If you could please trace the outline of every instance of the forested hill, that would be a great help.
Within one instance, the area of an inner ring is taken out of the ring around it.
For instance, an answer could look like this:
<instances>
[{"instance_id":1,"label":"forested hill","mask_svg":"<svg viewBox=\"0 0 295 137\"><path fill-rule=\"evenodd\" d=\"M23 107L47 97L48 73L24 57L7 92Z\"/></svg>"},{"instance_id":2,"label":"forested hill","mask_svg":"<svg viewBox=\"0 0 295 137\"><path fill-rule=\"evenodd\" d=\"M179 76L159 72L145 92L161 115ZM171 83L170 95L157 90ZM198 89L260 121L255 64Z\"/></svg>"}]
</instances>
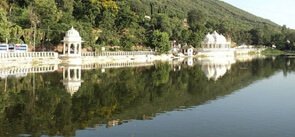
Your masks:
<instances>
[{"instance_id":1,"label":"forested hill","mask_svg":"<svg viewBox=\"0 0 295 137\"><path fill-rule=\"evenodd\" d=\"M216 31L231 39L238 44L266 45L269 46L274 44L281 49L293 49L295 46L295 32L284 26L280 26L268 20L256 16L234 7L222 1L216 0L118 0L0 0L0 42L4 42L15 43L24 42L32 45L34 33L36 34L36 44L37 49L46 48L52 48L59 44L66 31L72 26L79 31L84 41L84 47L92 47L98 49L102 46L114 47L118 50L132 50L135 48L149 48L156 49L160 52L167 52L170 47L170 41L176 40L179 43L184 44L186 43L198 48L206 33Z\"/></svg>"},{"instance_id":2,"label":"forested hill","mask_svg":"<svg viewBox=\"0 0 295 137\"><path fill-rule=\"evenodd\" d=\"M155 7L166 10L167 13L171 15L178 15L178 16L183 18L187 17L187 14L190 10L197 9L203 12L207 16L210 21L215 22L226 22L226 24L241 28L242 29L249 29L257 27L262 26L265 24L269 25L272 27L280 27L277 24L269 20L256 16L238 8L219 0L141 0L140 3L141 4L146 6L141 8L150 10L150 3L154 3L156 5ZM242 28L239 26L243 26ZM134 0L129 0L132 1Z\"/></svg>"}]
</instances>

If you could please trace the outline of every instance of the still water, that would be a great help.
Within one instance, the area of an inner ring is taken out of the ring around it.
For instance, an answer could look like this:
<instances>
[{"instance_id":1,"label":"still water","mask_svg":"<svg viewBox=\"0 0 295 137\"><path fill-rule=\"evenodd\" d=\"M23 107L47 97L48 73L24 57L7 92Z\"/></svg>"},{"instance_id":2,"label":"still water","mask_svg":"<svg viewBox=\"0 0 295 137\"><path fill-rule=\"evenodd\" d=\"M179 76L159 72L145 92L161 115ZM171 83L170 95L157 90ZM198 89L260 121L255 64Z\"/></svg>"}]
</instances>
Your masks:
<instances>
[{"instance_id":1,"label":"still water","mask_svg":"<svg viewBox=\"0 0 295 137\"><path fill-rule=\"evenodd\" d=\"M229 60L214 61L206 60L190 60L174 63L159 63L147 65L143 67L113 68L104 68L90 69L86 66L59 66L56 70L43 73L25 73L12 76L1 75L0 86L0 136L66 136L89 137L208 137L295 137L295 130L295 59L283 57L256 59L244 62ZM68 79L67 73L72 73L74 78Z\"/></svg>"}]
</instances>

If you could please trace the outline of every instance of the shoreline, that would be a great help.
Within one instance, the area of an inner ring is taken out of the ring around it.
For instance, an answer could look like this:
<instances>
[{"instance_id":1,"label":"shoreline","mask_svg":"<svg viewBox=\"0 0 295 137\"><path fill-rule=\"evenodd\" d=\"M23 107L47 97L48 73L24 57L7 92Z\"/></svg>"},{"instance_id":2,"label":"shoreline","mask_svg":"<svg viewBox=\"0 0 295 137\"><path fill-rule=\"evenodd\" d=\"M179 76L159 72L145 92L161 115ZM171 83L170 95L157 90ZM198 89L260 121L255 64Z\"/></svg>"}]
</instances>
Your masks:
<instances>
[{"instance_id":1,"label":"shoreline","mask_svg":"<svg viewBox=\"0 0 295 137\"><path fill-rule=\"evenodd\" d=\"M15 55L10 58L2 58L4 54L10 54L8 53L1 53L0 62L1 66L15 66L18 64L26 64L24 63L33 64L65 64L74 65L94 63L101 63L124 62L153 62L158 61L167 62L178 59L193 58L203 59L206 58L227 58L229 57L236 58L239 60L248 60L254 56L268 56L269 54L265 54L265 52L260 49L250 49L254 52L249 52L241 54L232 53L228 54L221 52L219 52L224 54L213 54L218 52L212 51L206 56L207 51L205 52L200 52L196 55L188 56L181 53L177 55L169 54L157 54L153 52L148 53L144 54L137 54L143 51L136 51L126 52L122 51L118 52L104 52L100 53L88 52L83 53L82 56L77 55L71 56L66 56L53 52L52 56L34 56L26 57ZM274 49L267 49L266 51L271 51ZM42 52L35 52L41 55ZM295 54L287 54L291 56L295 55ZM23 53L19 53L20 55L25 54ZM43 52L44 54L50 52ZM111 54L104 54L106 53L113 53ZM270 54L272 55L278 55L276 54ZM244 50L246 49L241 49Z\"/></svg>"}]
</instances>

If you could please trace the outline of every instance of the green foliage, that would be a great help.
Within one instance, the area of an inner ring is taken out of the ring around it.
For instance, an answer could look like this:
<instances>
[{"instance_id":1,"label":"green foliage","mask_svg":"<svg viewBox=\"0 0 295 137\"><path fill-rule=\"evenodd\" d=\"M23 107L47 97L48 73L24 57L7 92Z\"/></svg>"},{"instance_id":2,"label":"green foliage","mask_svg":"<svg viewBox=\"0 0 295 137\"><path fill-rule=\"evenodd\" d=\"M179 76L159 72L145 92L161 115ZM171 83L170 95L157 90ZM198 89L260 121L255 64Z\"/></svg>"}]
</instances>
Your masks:
<instances>
[{"instance_id":1,"label":"green foliage","mask_svg":"<svg viewBox=\"0 0 295 137\"><path fill-rule=\"evenodd\" d=\"M17 42L21 41L20 37L24 38L26 43L31 45L34 32L36 32L36 40L37 46L48 47L59 44L66 30L73 26L78 29L85 41L83 47L114 46L121 47L121 50L131 50L135 46L139 46L147 47L153 44L148 40L155 30L167 33L170 41L176 41L183 44L187 43L196 47L200 47L200 42L206 33L210 32L217 31L238 44L266 45L269 46L273 44L280 44L281 49L286 49L291 50L295 39L292 35L293 31L284 26L282 27L268 20L263 19L234 7L222 1L210 0L183 0L179 1L161 0L127 0L123 1L113 0L1 0L0 5L1 9L0 14L1 18L0 27L0 40L4 42L6 38L11 42ZM284 35L284 41L290 40L288 44L280 42L282 38L274 38L280 34Z\"/></svg>"},{"instance_id":2,"label":"green foliage","mask_svg":"<svg viewBox=\"0 0 295 137\"><path fill-rule=\"evenodd\" d=\"M160 31L168 33L171 37L172 33L172 29L174 28L171 23L172 18L171 20L166 14L161 14L163 13L159 14L158 14L153 17L151 22L153 26L154 29L156 30L160 30Z\"/></svg>"},{"instance_id":3,"label":"green foliage","mask_svg":"<svg viewBox=\"0 0 295 137\"><path fill-rule=\"evenodd\" d=\"M198 31L202 30L201 26L202 28L205 24L205 19L204 14L200 11L193 9L195 10L192 10L188 12L188 16L187 18L190 29L195 32Z\"/></svg>"},{"instance_id":4,"label":"green foliage","mask_svg":"<svg viewBox=\"0 0 295 137\"><path fill-rule=\"evenodd\" d=\"M132 35L124 34L126 35L123 35L122 39L121 37L121 43L122 47L126 50L131 50L132 47L134 43L134 37L133 39Z\"/></svg>"},{"instance_id":5,"label":"green foliage","mask_svg":"<svg viewBox=\"0 0 295 137\"><path fill-rule=\"evenodd\" d=\"M45 29L47 28L51 28L51 26L56 24L60 19L62 16L59 10L58 10L55 2L51 0L34 0L32 7L33 13L37 16L36 20L32 20L40 27Z\"/></svg>"},{"instance_id":6,"label":"green foliage","mask_svg":"<svg viewBox=\"0 0 295 137\"><path fill-rule=\"evenodd\" d=\"M5 10L0 7L0 42L5 42L7 38L8 40L10 37L9 33L10 33L9 31L10 23L7 19L6 17L6 13Z\"/></svg>"},{"instance_id":7,"label":"green foliage","mask_svg":"<svg viewBox=\"0 0 295 137\"><path fill-rule=\"evenodd\" d=\"M152 41L150 42L153 49L154 47L156 51L160 53L166 53L170 50L170 46L169 37L168 33L159 31L160 30L155 30L157 31L154 31L150 39Z\"/></svg>"},{"instance_id":8,"label":"green foliage","mask_svg":"<svg viewBox=\"0 0 295 137\"><path fill-rule=\"evenodd\" d=\"M194 47L200 47L201 43L202 42L204 37L204 33L201 31L197 31L199 32L193 32L190 37L189 40L188 44L192 45Z\"/></svg>"},{"instance_id":9,"label":"green foliage","mask_svg":"<svg viewBox=\"0 0 295 137\"><path fill-rule=\"evenodd\" d=\"M275 34L274 34L271 39L272 39L273 43L277 48L283 50L281 49L285 49L285 44L286 40L285 42L285 36L283 34L279 33Z\"/></svg>"},{"instance_id":10,"label":"green foliage","mask_svg":"<svg viewBox=\"0 0 295 137\"><path fill-rule=\"evenodd\" d=\"M270 56L275 56L284 54L284 52L280 50L268 48L263 51L262 52L263 55Z\"/></svg>"}]
</instances>

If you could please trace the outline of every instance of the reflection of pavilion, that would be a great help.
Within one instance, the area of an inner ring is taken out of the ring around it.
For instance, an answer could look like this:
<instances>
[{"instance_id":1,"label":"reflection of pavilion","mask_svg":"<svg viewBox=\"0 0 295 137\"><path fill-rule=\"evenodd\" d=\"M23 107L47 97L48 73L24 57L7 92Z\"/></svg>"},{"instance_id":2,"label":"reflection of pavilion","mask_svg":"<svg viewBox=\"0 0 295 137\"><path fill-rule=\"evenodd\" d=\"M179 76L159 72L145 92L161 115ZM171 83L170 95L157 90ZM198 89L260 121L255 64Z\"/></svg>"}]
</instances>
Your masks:
<instances>
[{"instance_id":1,"label":"reflection of pavilion","mask_svg":"<svg viewBox=\"0 0 295 137\"><path fill-rule=\"evenodd\" d=\"M226 58L208 58L199 60L199 64L200 63L202 67L201 68L202 70L205 74L208 79L211 79L215 81L217 80L226 74L227 71L231 69L231 65L235 63L235 59L230 57Z\"/></svg>"},{"instance_id":2,"label":"reflection of pavilion","mask_svg":"<svg viewBox=\"0 0 295 137\"><path fill-rule=\"evenodd\" d=\"M188 58L186 58L186 64L189 66L193 66L194 64L194 60L193 62L194 58L190 57Z\"/></svg>"},{"instance_id":3,"label":"reflection of pavilion","mask_svg":"<svg viewBox=\"0 0 295 137\"><path fill-rule=\"evenodd\" d=\"M81 66L63 66L61 67L63 71L63 79L62 81L64 86L68 93L70 93L72 95L79 90L80 87L82 82L84 81L82 80L81 79Z\"/></svg>"}]
</instances>

